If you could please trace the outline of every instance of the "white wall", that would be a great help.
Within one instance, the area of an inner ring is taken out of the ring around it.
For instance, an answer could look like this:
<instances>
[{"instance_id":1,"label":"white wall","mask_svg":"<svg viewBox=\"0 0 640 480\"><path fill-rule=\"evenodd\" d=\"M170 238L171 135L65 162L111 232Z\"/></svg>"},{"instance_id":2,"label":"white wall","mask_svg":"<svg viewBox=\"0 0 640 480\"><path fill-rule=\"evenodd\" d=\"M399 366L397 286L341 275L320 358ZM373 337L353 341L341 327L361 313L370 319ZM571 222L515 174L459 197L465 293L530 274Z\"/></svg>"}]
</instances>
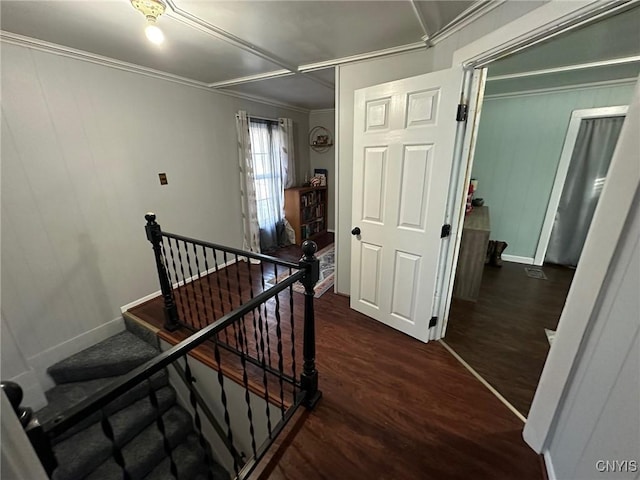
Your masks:
<instances>
[{"instance_id":1,"label":"white wall","mask_svg":"<svg viewBox=\"0 0 640 480\"><path fill-rule=\"evenodd\" d=\"M350 245L352 191L353 118L354 90L386 82L452 67L453 53L461 47L489 33L545 3L539 2L521 1L523 2L505 2L484 16L443 40L430 49L417 51L339 66L336 78L337 139L338 191L337 203L339 207L336 221L337 233L337 257L336 292L350 294L350 270L351 258Z\"/></svg>"},{"instance_id":2,"label":"white wall","mask_svg":"<svg viewBox=\"0 0 640 480\"><path fill-rule=\"evenodd\" d=\"M640 291L640 191L637 191L631 211L599 301L600 305L590 321L590 331L578 360L577 367L559 411L546 456L547 460L553 467L556 478L564 480L619 479L637 479L640 471L640 299L638 295ZM599 472L596 465L598 460L634 460L637 468L632 472Z\"/></svg>"},{"instance_id":3,"label":"white wall","mask_svg":"<svg viewBox=\"0 0 640 480\"><path fill-rule=\"evenodd\" d=\"M171 231L236 247L241 246L241 215L234 112L243 109L254 115L275 118L284 116L292 118L297 131L299 171L308 170L308 112L288 110L2 42L2 194L2 314L28 367L35 368L44 387L51 385L43 371L46 366L123 328L119 307L159 289L152 252L144 234L144 212L156 211L160 225ZM2 361L13 373L19 359L2 349ZM157 174L167 172L169 185L160 187Z\"/></svg>"},{"instance_id":4,"label":"white wall","mask_svg":"<svg viewBox=\"0 0 640 480\"><path fill-rule=\"evenodd\" d=\"M334 218L336 185L335 176L335 145L330 147L327 151L318 152L309 147L310 171L311 175L316 167L328 170L328 182L327 182L329 194L328 201L327 225L329 230L334 230L335 226ZM309 126L310 130L316 126L322 126L331 132L331 136L335 139L335 109L321 110L311 111L309 115Z\"/></svg>"}]
</instances>

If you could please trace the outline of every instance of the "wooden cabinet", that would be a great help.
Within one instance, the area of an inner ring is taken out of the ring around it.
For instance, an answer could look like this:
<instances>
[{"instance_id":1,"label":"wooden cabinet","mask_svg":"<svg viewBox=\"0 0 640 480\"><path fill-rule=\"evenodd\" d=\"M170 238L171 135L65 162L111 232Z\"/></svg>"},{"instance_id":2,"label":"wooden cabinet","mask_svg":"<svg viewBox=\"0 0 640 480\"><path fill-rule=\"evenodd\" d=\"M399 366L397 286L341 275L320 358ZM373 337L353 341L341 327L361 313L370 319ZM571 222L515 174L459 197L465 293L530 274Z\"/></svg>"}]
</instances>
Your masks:
<instances>
[{"instance_id":1,"label":"wooden cabinet","mask_svg":"<svg viewBox=\"0 0 640 480\"><path fill-rule=\"evenodd\" d=\"M297 244L301 244L304 240L312 239L326 232L327 228L327 199L328 191L326 186L321 187L300 187L285 189L285 216L288 221L294 230Z\"/></svg>"},{"instance_id":2,"label":"wooden cabinet","mask_svg":"<svg viewBox=\"0 0 640 480\"><path fill-rule=\"evenodd\" d=\"M488 207L483 206L474 208L466 217L464 222L453 293L454 298L476 302L480 291L490 233L490 220Z\"/></svg>"}]
</instances>

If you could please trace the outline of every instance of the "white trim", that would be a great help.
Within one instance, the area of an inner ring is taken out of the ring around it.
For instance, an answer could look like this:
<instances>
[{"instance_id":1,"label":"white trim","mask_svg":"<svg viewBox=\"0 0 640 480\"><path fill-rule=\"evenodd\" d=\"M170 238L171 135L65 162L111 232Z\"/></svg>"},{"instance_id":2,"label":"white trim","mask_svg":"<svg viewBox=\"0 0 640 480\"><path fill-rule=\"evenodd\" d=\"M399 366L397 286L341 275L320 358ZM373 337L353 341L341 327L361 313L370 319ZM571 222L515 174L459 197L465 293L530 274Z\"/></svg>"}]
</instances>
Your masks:
<instances>
[{"instance_id":1,"label":"white trim","mask_svg":"<svg viewBox=\"0 0 640 480\"><path fill-rule=\"evenodd\" d=\"M46 369L57 362L62 360L122 331L125 329L124 322L121 316L87 331L77 336L59 344L49 348L27 359L27 363L35 372L44 391L54 387L54 381L47 374Z\"/></svg>"},{"instance_id":2,"label":"white trim","mask_svg":"<svg viewBox=\"0 0 640 480\"><path fill-rule=\"evenodd\" d=\"M475 152L475 147L479 125L486 79L487 69L483 68L465 72L465 89L470 89L466 96L470 99L468 117L472 123L471 128L467 130L462 141L462 151L459 157L454 157L454 162L449 191L447 218L452 227L452 231L448 244L448 251L439 259L446 264L438 286L443 292L442 296L443 302L439 307L437 316L443 319L435 330L435 339L445 337L448 322L461 241L466 203L466 186L470 180ZM469 83L468 77L472 77Z\"/></svg>"},{"instance_id":3,"label":"white trim","mask_svg":"<svg viewBox=\"0 0 640 480\"><path fill-rule=\"evenodd\" d=\"M555 177L538 243L536 250L534 261L535 265L542 265L544 260L550 239L556 214L566 179L578 134L582 120L587 119L620 116L626 115L628 108L627 106L614 106L608 107L574 110L572 113Z\"/></svg>"},{"instance_id":4,"label":"white trim","mask_svg":"<svg viewBox=\"0 0 640 480\"><path fill-rule=\"evenodd\" d=\"M526 257L514 255L504 254L502 254L501 257L504 261L523 264L530 265L534 264L534 259L531 257Z\"/></svg>"},{"instance_id":5,"label":"white trim","mask_svg":"<svg viewBox=\"0 0 640 480\"><path fill-rule=\"evenodd\" d=\"M176 75L131 63L100 55L45 41L1 30L0 31L0 41L45 52L51 54L88 62L107 67L151 77L202 89L208 90L207 84L203 82Z\"/></svg>"},{"instance_id":6,"label":"white trim","mask_svg":"<svg viewBox=\"0 0 640 480\"><path fill-rule=\"evenodd\" d=\"M315 114L328 113L335 112L335 108L328 108L324 109L316 109L310 110L309 114Z\"/></svg>"},{"instance_id":7,"label":"white trim","mask_svg":"<svg viewBox=\"0 0 640 480\"><path fill-rule=\"evenodd\" d=\"M636 187L640 179L637 167L637 152L628 151L625 158L621 155L614 155L612 169L616 170L616 157L620 157L620 168L615 173L616 181L606 182L591 229L599 235L589 234L582 257L591 252L593 260L580 262L560 322L566 317L564 329L570 331L573 338L566 339L567 349L552 348L546 363L524 431L524 439L537 452L541 452L550 435L554 416L559 407L562 395L571 378L573 365L577 358L577 350L586 332L588 320L594 308L595 299L602 284ZM452 65L481 66L499 57L552 37L592 18L597 18L609 12L634 5L636 1L622 3L586 1L563 2L559 1L549 2L479 39L455 51L453 55ZM631 123L628 116L620 138L624 138L624 131L640 131L637 118ZM623 185L611 193L612 199L607 198L608 186L619 181ZM623 149L619 140L617 151L629 149L629 140ZM454 162L465 162L465 157L454 157ZM468 136L472 134L468 128L463 141L468 142ZM453 217L450 223L454 226L460 219ZM469 88L469 76L465 80L465 88ZM444 312L450 307L445 301ZM640 103L636 95L634 104ZM449 297L450 291L442 294Z\"/></svg>"},{"instance_id":8,"label":"white trim","mask_svg":"<svg viewBox=\"0 0 640 480\"><path fill-rule=\"evenodd\" d=\"M340 119L340 115L336 114L334 118L334 153L335 188L333 193L334 197L334 229L339 230L340 226L339 222L340 218L339 210L340 200L339 192L340 164ZM338 287L338 281L340 277L338 273L340 268L340 255L341 249L339 248L340 238L339 232L334 235L335 248L334 259L334 294L340 291ZM340 108L340 88L335 88L334 94L335 96L335 104L336 108ZM340 85L340 66L335 67L335 83L337 87ZM348 272L350 269L350 265L346 265L345 268Z\"/></svg>"},{"instance_id":9,"label":"white trim","mask_svg":"<svg viewBox=\"0 0 640 480\"><path fill-rule=\"evenodd\" d=\"M209 84L149 68L72 48L43 41L0 30L0 42L3 42L77 60L83 61L102 66L171 82L208 91L216 94L243 99L266 105L273 106L303 113L308 113L309 109L304 108L283 102L262 97L216 88L210 88Z\"/></svg>"},{"instance_id":10,"label":"white trim","mask_svg":"<svg viewBox=\"0 0 640 480\"><path fill-rule=\"evenodd\" d=\"M626 57L588 63L570 65L566 66L518 73L501 75L487 78L488 82L544 75L582 70L587 69L626 64L640 62L640 56L633 56L629 57Z\"/></svg>"},{"instance_id":11,"label":"white trim","mask_svg":"<svg viewBox=\"0 0 640 480\"><path fill-rule=\"evenodd\" d=\"M460 363L478 380L502 403L519 419L524 423L526 423L526 418L504 397L490 384L472 367L461 357L457 353L454 349L447 344L444 340L438 340L448 352Z\"/></svg>"},{"instance_id":12,"label":"white trim","mask_svg":"<svg viewBox=\"0 0 640 480\"><path fill-rule=\"evenodd\" d=\"M600 15L607 14L621 8L626 8L634 4L635 0L621 3L609 1L587 0L577 0L573 1L551 1L477 40L455 51L453 57L453 64L462 64L469 68L483 66L492 61L558 35Z\"/></svg>"},{"instance_id":13,"label":"white trim","mask_svg":"<svg viewBox=\"0 0 640 480\"><path fill-rule=\"evenodd\" d=\"M588 83L553 87L527 90L497 94L486 95L484 99L488 101L493 100L515 98L539 95L558 92L569 91L587 90L606 87L630 85L634 85L636 81L636 78L622 78L624 79L608 80Z\"/></svg>"},{"instance_id":14,"label":"white trim","mask_svg":"<svg viewBox=\"0 0 640 480\"><path fill-rule=\"evenodd\" d=\"M544 458L545 467L547 472L548 479L551 480L557 480L557 478L549 450L545 449L542 454Z\"/></svg>"},{"instance_id":15,"label":"white trim","mask_svg":"<svg viewBox=\"0 0 640 480\"><path fill-rule=\"evenodd\" d=\"M172 288L175 289L181 286L191 283L199 278L216 272L236 263L235 258L228 260L228 262L220 264L216 267L209 268L209 269L196 274L184 280L173 283ZM148 301L160 296L162 294L161 290L157 290L157 291L135 300L125 305L120 307L120 310L123 314L129 310ZM247 257L239 257L243 259Z\"/></svg>"},{"instance_id":16,"label":"white trim","mask_svg":"<svg viewBox=\"0 0 640 480\"><path fill-rule=\"evenodd\" d=\"M435 33L429 40L432 45L435 45L457 32L461 30L481 17L485 15L502 4L506 2L506 0L491 0L483 2L475 2L468 8L459 15L441 30Z\"/></svg>"},{"instance_id":17,"label":"white trim","mask_svg":"<svg viewBox=\"0 0 640 480\"><path fill-rule=\"evenodd\" d=\"M418 22L423 33L421 39L428 45L430 45L429 37L430 39L430 33L423 15L417 4L416 0L410 0L411 6L413 10L415 18Z\"/></svg>"},{"instance_id":18,"label":"white trim","mask_svg":"<svg viewBox=\"0 0 640 480\"><path fill-rule=\"evenodd\" d=\"M280 70L241 77L235 78L233 79L213 82L206 85L210 88L220 88L232 86L240 84L250 83L267 79L271 79L295 75L296 74L288 70L284 69Z\"/></svg>"},{"instance_id":19,"label":"white trim","mask_svg":"<svg viewBox=\"0 0 640 480\"><path fill-rule=\"evenodd\" d=\"M589 323L599 303L599 295L624 228L634 197L640 186L640 172L637 159L637 133L640 129L640 82L638 82L608 171L607 180L602 191L570 290L560 320L554 346L550 351L529 414L529 419L523 434L526 442L539 453L547 444L555 416L567 387L570 383L581 346L587 337Z\"/></svg>"},{"instance_id":20,"label":"white trim","mask_svg":"<svg viewBox=\"0 0 640 480\"><path fill-rule=\"evenodd\" d=\"M378 57L402 53L427 48L423 41L409 44L363 53L314 63L304 64L298 67L299 72L305 73L336 66L347 63L353 63Z\"/></svg>"}]
</instances>

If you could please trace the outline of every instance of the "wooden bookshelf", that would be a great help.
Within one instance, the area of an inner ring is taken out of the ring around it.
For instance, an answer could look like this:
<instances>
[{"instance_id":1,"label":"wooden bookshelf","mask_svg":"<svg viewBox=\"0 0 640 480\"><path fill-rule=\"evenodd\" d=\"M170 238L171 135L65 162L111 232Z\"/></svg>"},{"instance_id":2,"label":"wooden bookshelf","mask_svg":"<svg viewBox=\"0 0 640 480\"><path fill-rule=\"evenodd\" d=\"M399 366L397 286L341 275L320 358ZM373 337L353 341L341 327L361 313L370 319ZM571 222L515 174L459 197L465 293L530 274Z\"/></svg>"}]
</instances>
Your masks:
<instances>
[{"instance_id":1,"label":"wooden bookshelf","mask_svg":"<svg viewBox=\"0 0 640 480\"><path fill-rule=\"evenodd\" d=\"M295 232L296 243L300 245L303 242L308 239L313 239L327 232L327 203L328 191L326 186L320 187L300 187L285 189L285 216Z\"/></svg>"}]
</instances>

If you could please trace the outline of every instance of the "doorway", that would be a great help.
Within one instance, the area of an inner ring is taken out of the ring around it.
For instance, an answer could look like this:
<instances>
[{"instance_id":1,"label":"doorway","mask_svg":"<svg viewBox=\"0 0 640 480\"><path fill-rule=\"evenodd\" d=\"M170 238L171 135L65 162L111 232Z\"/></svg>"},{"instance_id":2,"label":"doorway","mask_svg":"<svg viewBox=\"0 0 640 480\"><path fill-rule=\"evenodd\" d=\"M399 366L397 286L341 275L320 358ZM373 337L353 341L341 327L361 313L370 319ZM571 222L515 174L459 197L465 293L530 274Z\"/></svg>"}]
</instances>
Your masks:
<instances>
[{"instance_id":1,"label":"doorway","mask_svg":"<svg viewBox=\"0 0 640 480\"><path fill-rule=\"evenodd\" d=\"M563 192L567 179L572 182L589 169L580 164L570 167L574 148L563 154L563 146L568 146L572 114L585 109L626 105L630 101L638 71L637 51L630 52L625 40L636 42L634 34L618 37L617 51L609 50L606 57L583 58L585 63L566 64L576 52L575 46L606 31L622 31L638 23L640 17L636 8L542 43L490 64L470 174L477 182L476 199L483 198L465 218L445 342L510 403L523 417L527 416L574 274L573 262L559 261L568 265L545 263L545 254L540 255L538 245L549 241L562 216L576 219L576 212L588 202L568 193L560 216L558 206L563 204ZM474 296L456 295L457 288L475 275L477 283ZM486 256L489 239L504 243L506 247L501 255ZM605 176L598 172L591 182L591 193L602 188ZM487 211L488 227L470 226L483 210ZM587 207L582 228L585 237L594 206ZM597 156L606 164L613 152L613 147ZM560 184L558 177L564 167L566 176ZM616 118L622 122L620 113L599 118ZM465 246L465 241L475 236L480 238ZM560 246L567 242L558 235ZM581 243L572 250L581 251ZM585 161L585 154L576 156Z\"/></svg>"}]
</instances>

